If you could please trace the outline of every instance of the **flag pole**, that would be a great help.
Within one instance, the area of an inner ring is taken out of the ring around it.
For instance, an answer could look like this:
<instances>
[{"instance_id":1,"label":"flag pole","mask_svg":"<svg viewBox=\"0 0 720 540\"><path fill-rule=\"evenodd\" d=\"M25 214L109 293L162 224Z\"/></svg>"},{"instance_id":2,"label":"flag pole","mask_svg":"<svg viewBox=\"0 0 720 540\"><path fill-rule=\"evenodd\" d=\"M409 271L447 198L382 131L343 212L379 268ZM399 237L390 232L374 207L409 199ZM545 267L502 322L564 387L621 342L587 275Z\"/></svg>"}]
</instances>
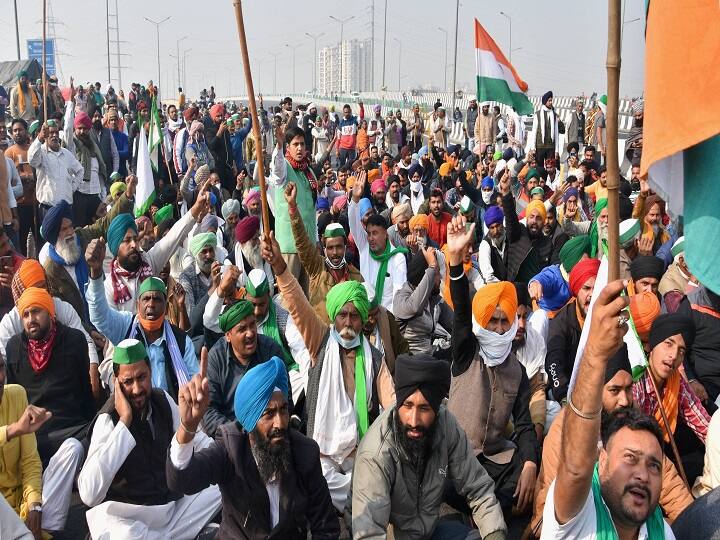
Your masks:
<instances>
[{"instance_id":1,"label":"flag pole","mask_svg":"<svg viewBox=\"0 0 720 540\"><path fill-rule=\"evenodd\" d=\"M265 177L262 141L252 78L248 51L242 9L241 0L233 0L244 72L246 88L248 95L249 106L252 120L253 135L255 139L256 146L255 150L257 159L255 165L258 169L262 210L262 217L264 230L268 232L270 223Z\"/></svg>"},{"instance_id":2,"label":"flag pole","mask_svg":"<svg viewBox=\"0 0 720 540\"><path fill-rule=\"evenodd\" d=\"M46 37L47 15L47 0L43 0L43 17L42 40L42 71L41 75L42 79L43 105L43 121L47 122L47 94L46 71Z\"/></svg>"},{"instance_id":3,"label":"flag pole","mask_svg":"<svg viewBox=\"0 0 720 540\"><path fill-rule=\"evenodd\" d=\"M607 70L607 103L606 126L606 158L608 201L608 281L620 279L619 264L619 177L618 142L619 86L621 58L621 0L608 0L608 41L606 66Z\"/></svg>"}]
</instances>

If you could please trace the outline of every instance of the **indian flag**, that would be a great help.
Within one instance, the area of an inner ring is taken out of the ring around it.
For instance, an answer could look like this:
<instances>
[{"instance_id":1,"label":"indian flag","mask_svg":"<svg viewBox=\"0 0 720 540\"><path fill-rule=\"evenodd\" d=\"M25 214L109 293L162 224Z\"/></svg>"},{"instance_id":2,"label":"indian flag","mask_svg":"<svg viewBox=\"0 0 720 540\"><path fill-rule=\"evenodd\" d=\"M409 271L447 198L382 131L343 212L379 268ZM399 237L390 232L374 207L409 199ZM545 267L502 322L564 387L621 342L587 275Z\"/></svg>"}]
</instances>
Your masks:
<instances>
[{"instance_id":1,"label":"indian flag","mask_svg":"<svg viewBox=\"0 0 720 540\"><path fill-rule=\"evenodd\" d=\"M139 132L138 153L137 158L136 173L138 180L135 196L134 211L135 218L143 215L148 211L156 196L155 187L152 168L145 131L141 125Z\"/></svg>"},{"instance_id":2,"label":"indian flag","mask_svg":"<svg viewBox=\"0 0 720 540\"><path fill-rule=\"evenodd\" d=\"M685 258L692 273L705 285L720 294L719 250L720 242L720 191L717 187L717 174L720 169L720 72L712 64L720 55L720 11L717 0L696 0L692 2L679 2L671 0L649 0L647 6L645 68L645 98L641 174L647 177L651 186L668 204L668 211L675 216L683 215L686 241Z\"/></svg>"},{"instance_id":3,"label":"indian flag","mask_svg":"<svg viewBox=\"0 0 720 540\"><path fill-rule=\"evenodd\" d=\"M163 134L159 115L157 107L156 97L153 97L151 106L150 121L148 135L148 142L150 158L152 167L155 172L159 171L158 167L161 156L161 146L163 139Z\"/></svg>"},{"instance_id":4,"label":"indian flag","mask_svg":"<svg viewBox=\"0 0 720 540\"><path fill-rule=\"evenodd\" d=\"M519 115L528 115L533 113L534 109L531 103L525 94L528 88L527 83L523 81L492 38L481 25L475 18L475 42L477 85L477 98L479 102L493 101L505 104L514 108Z\"/></svg>"}]
</instances>

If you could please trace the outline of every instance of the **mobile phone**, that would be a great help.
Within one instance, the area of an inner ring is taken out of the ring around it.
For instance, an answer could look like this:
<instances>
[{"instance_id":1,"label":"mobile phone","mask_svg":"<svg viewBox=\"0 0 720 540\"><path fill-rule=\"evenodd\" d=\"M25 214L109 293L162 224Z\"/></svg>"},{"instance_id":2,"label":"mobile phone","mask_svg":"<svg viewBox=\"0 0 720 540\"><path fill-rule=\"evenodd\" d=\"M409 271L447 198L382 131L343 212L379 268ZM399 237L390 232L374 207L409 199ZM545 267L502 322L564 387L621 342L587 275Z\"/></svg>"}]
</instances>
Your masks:
<instances>
[{"instance_id":1,"label":"mobile phone","mask_svg":"<svg viewBox=\"0 0 720 540\"><path fill-rule=\"evenodd\" d=\"M4 272L7 267L11 267L13 258L12 256L0 256L0 273Z\"/></svg>"}]
</instances>

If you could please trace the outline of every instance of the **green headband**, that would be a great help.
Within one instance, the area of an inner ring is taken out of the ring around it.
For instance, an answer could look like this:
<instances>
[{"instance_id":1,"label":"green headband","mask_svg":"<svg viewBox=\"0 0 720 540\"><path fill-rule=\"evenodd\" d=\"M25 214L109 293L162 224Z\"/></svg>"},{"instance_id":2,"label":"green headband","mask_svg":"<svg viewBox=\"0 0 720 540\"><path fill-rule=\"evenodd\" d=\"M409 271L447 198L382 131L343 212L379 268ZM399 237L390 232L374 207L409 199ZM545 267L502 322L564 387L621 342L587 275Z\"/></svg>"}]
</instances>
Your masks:
<instances>
[{"instance_id":1,"label":"green headband","mask_svg":"<svg viewBox=\"0 0 720 540\"><path fill-rule=\"evenodd\" d=\"M148 358L146 349L142 342L135 339L125 339L116 345L113 356L113 363L119 365L130 365L147 359Z\"/></svg>"},{"instance_id":2,"label":"green headband","mask_svg":"<svg viewBox=\"0 0 720 540\"><path fill-rule=\"evenodd\" d=\"M221 330L225 333L229 331L243 320L254 313L254 305L250 302L246 300L240 300L224 311L219 317L219 322Z\"/></svg>"},{"instance_id":3,"label":"green headband","mask_svg":"<svg viewBox=\"0 0 720 540\"><path fill-rule=\"evenodd\" d=\"M155 291L160 292L167 297L167 289L164 283L160 278L154 277L147 277L140 285L137 296L138 300L145 292Z\"/></svg>"}]
</instances>

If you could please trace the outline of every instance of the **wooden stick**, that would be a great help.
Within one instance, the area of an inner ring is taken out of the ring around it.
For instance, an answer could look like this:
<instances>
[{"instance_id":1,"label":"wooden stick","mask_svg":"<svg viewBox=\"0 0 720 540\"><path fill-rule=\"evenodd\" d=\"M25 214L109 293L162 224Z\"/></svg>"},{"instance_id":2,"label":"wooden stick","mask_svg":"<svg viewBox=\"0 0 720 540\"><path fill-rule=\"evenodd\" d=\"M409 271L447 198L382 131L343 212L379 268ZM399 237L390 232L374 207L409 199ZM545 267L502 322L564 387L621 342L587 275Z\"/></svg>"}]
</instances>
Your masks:
<instances>
[{"instance_id":1,"label":"wooden stick","mask_svg":"<svg viewBox=\"0 0 720 540\"><path fill-rule=\"evenodd\" d=\"M46 71L46 37L47 15L47 0L43 0L43 16L42 39L42 71L41 75L42 79L43 103L43 121L47 122L47 94Z\"/></svg>"},{"instance_id":2,"label":"wooden stick","mask_svg":"<svg viewBox=\"0 0 720 540\"><path fill-rule=\"evenodd\" d=\"M613 281L620 278L619 263L619 176L618 141L619 85L621 57L621 4L620 0L608 0L608 21L607 78L606 151L606 158L608 201L608 280Z\"/></svg>"},{"instance_id":3,"label":"wooden stick","mask_svg":"<svg viewBox=\"0 0 720 540\"><path fill-rule=\"evenodd\" d=\"M269 209L267 199L267 190L265 181L263 151L261 134L253 85L242 10L241 0L233 0L235 11L241 54L252 122L253 134L256 144L256 166L258 170L262 210L263 230L268 232L270 224Z\"/></svg>"}]
</instances>

